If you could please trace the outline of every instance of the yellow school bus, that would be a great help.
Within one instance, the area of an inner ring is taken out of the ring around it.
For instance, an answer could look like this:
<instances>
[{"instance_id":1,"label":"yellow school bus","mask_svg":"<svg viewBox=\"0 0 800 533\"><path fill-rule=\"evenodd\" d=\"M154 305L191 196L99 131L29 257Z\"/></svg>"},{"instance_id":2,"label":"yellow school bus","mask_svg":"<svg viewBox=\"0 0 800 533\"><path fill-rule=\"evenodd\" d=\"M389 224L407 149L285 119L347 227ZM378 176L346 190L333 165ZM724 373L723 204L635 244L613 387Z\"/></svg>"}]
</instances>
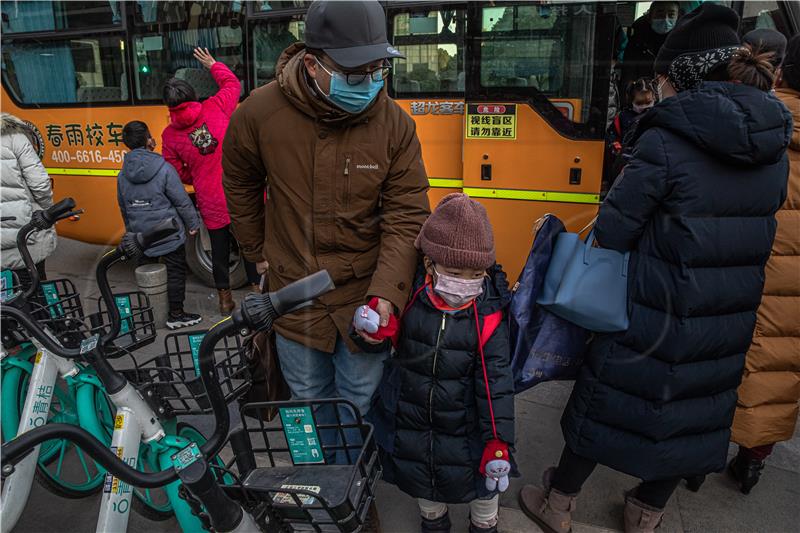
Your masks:
<instances>
[{"instance_id":1,"label":"yellow school bus","mask_svg":"<svg viewBox=\"0 0 800 533\"><path fill-rule=\"evenodd\" d=\"M530 247L532 223L544 213L556 213L571 229L582 227L595 216L600 200L614 38L647 10L651 2L386 2L389 39L408 59L396 61L388 84L390 93L416 121L430 180L432 206L445 194L461 190L485 204L495 229L499 260L514 279L520 270ZM79 219L58 225L61 235L90 243L115 243L124 230L116 202L116 177L126 151L121 141L121 127L133 118L146 121L156 136L168 123L168 112L161 102L162 84L172 75L188 80L203 98L217 90L212 78L191 56L194 46L206 47L242 79L242 97L274 78L276 59L290 43L303 39L306 1L26 1L2 0L2 109L32 123L40 135L39 152L54 182L56 197L73 196L85 212ZM797 33L800 10L798 2L727 2L742 15L742 31L769 26L790 35ZM194 273L211 284L208 235L203 232L188 245L187 258ZM233 282L245 283L236 249L231 252ZM700 2L678 2L685 11Z\"/></svg>"}]
</instances>

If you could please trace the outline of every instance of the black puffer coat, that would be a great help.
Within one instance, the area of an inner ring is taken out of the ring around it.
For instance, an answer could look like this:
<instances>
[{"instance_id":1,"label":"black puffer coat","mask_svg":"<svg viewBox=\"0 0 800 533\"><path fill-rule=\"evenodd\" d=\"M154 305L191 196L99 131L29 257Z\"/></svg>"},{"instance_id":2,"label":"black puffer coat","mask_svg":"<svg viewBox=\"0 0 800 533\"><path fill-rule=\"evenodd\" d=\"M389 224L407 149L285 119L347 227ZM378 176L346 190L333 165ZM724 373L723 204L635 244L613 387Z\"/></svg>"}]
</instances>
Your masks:
<instances>
[{"instance_id":1,"label":"black puffer coat","mask_svg":"<svg viewBox=\"0 0 800 533\"><path fill-rule=\"evenodd\" d=\"M445 503L463 503L489 494L478 471L485 443L493 438L491 422L478 345L478 336L472 307L449 315L436 309L423 289L404 316L396 355L388 360L369 419L375 426L375 437L380 447L385 479L412 496ZM509 348L507 319L504 319L484 347L484 352L498 438L511 446L514 441L514 391ZM476 300L481 328L485 316L505 308L511 300L506 277L498 265L492 269L484 285L484 293ZM415 291L425 283L422 270L417 276Z\"/></svg>"},{"instance_id":2,"label":"black puffer coat","mask_svg":"<svg viewBox=\"0 0 800 533\"><path fill-rule=\"evenodd\" d=\"M683 92L658 104L640 120L635 154L600 208L595 236L602 247L632 252L628 288L630 327L626 333L600 336L593 344L561 422L567 445L577 454L648 481L720 471L725 464L736 397L764 283L764 269L776 231L775 213L785 199L788 170L786 151L793 127L789 111L772 95L742 84L706 82L697 90Z\"/></svg>"}]
</instances>

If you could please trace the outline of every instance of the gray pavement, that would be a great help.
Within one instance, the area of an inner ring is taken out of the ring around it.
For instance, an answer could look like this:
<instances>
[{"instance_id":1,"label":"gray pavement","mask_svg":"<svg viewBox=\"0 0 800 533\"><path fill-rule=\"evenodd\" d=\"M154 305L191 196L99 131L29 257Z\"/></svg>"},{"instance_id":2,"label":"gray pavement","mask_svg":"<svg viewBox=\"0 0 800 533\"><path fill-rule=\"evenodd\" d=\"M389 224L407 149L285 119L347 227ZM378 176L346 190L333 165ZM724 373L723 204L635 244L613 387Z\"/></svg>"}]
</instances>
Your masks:
<instances>
[{"instance_id":1,"label":"gray pavement","mask_svg":"<svg viewBox=\"0 0 800 533\"><path fill-rule=\"evenodd\" d=\"M763 473L762 480L749 496L741 495L725 475L711 475L699 493L692 493L684 487L679 488L669 505L660 532L800 533L800 431L792 441L778 444ZM516 397L517 432L516 456L523 478L512 480L511 488L501 499L500 531L504 533L535 532L540 530L519 511L516 494L523 482L538 483L543 470L557 461L563 444L559 423L560 416L571 389L572 382L546 383ZM15 529L15 533L52 532L85 532L94 530L99 506L99 495L80 500L70 500L53 495L36 482L24 516ZM622 527L623 492L635 486L636 479L600 466L587 483L578 501L576 533L620 531ZM94 266L106 248L60 239L57 251L47 262L48 276L72 278L85 301L97 298L98 292L94 283ZM415 502L391 485L381 483L378 504L383 531L387 533L413 533L419 529ZM215 292L190 277L187 288L186 309L204 315L203 326L208 327L220 318L216 310ZM132 512L128 531L150 533L179 531L174 518L155 523ZM117 291L134 288L133 267L120 264L109 276ZM466 506L453 506L454 532L466 532L467 512ZM191 422L205 432L210 428L210 420L193 416ZM154 353L160 345L160 340L147 349ZM234 291L237 302L245 291Z\"/></svg>"}]
</instances>

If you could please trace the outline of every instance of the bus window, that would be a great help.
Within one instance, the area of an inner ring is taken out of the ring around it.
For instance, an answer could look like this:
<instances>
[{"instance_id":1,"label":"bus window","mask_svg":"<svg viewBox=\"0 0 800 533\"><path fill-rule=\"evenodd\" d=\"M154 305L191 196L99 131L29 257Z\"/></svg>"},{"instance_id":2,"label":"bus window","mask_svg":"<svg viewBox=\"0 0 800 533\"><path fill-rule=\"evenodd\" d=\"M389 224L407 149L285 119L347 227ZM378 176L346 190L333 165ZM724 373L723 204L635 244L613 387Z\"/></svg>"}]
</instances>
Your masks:
<instances>
[{"instance_id":1,"label":"bus window","mask_svg":"<svg viewBox=\"0 0 800 533\"><path fill-rule=\"evenodd\" d=\"M529 87L552 99L576 99L584 102L581 115L573 118L576 122L585 122L588 118L592 87L595 33L595 11L599 5L590 3L566 3L562 4L517 5L506 7L484 7L481 14L480 55L480 85L485 88L512 88Z\"/></svg>"},{"instance_id":2,"label":"bus window","mask_svg":"<svg viewBox=\"0 0 800 533\"><path fill-rule=\"evenodd\" d=\"M394 62L392 83L395 94L400 97L427 93L445 96L449 94L464 93L465 87L464 60L464 36L466 21L465 9L442 9L433 11L417 11L395 14L392 20L393 45L406 56L406 60L398 60Z\"/></svg>"},{"instance_id":3,"label":"bus window","mask_svg":"<svg viewBox=\"0 0 800 533\"><path fill-rule=\"evenodd\" d=\"M302 16L298 15L288 19L275 19L259 20L251 24L252 30L252 49L253 59L252 64L256 88L274 79L276 64L279 58L285 49L295 42L304 40L304 24Z\"/></svg>"},{"instance_id":4,"label":"bus window","mask_svg":"<svg viewBox=\"0 0 800 533\"><path fill-rule=\"evenodd\" d=\"M218 88L209 71L202 67L193 56L194 47L208 48L215 59L227 65L243 81L245 73L243 50L243 2L188 1L184 2L162 2L154 0L136 0L133 4L135 26L132 46L134 62L135 94L139 100L161 102L164 83L173 76L183 79L193 86L199 98L203 99L215 93ZM244 82L242 81L242 95L244 92Z\"/></svg>"},{"instance_id":5,"label":"bus window","mask_svg":"<svg viewBox=\"0 0 800 533\"><path fill-rule=\"evenodd\" d=\"M109 37L79 37L67 39L30 42L14 42L4 44L2 51L2 77L7 88L21 104L113 103L127 100L127 80L125 71L124 50L125 42L119 36Z\"/></svg>"},{"instance_id":6,"label":"bus window","mask_svg":"<svg viewBox=\"0 0 800 533\"><path fill-rule=\"evenodd\" d=\"M312 2L308 1L261 1L259 0L252 3L254 11L259 12L267 12L275 10L288 9L299 9L307 7Z\"/></svg>"},{"instance_id":7,"label":"bus window","mask_svg":"<svg viewBox=\"0 0 800 533\"><path fill-rule=\"evenodd\" d=\"M68 30L112 26L121 24L121 9L119 0L95 1L65 1L17 0L4 0L0 5L0 10L2 14L2 33L40 32L60 30Z\"/></svg>"},{"instance_id":8,"label":"bus window","mask_svg":"<svg viewBox=\"0 0 800 533\"><path fill-rule=\"evenodd\" d=\"M790 24L786 17L785 13L780 10L778 2L774 1L748 1L743 3L742 22L740 28L742 34L746 33L754 29L766 28L778 30L789 38L792 34Z\"/></svg>"}]
</instances>

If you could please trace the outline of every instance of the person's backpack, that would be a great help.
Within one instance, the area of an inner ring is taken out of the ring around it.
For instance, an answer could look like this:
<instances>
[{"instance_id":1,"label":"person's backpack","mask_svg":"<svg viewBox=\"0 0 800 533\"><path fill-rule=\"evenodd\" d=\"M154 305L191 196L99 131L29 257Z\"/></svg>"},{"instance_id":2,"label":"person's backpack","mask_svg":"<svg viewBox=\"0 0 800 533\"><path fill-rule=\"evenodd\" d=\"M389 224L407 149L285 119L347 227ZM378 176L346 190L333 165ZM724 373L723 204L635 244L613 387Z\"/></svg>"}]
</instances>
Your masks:
<instances>
[{"instance_id":1,"label":"person's backpack","mask_svg":"<svg viewBox=\"0 0 800 533\"><path fill-rule=\"evenodd\" d=\"M557 236L566 230L562 222L556 217L548 214L537 221L534 227L534 240L526 263L513 290L509 311L510 336L512 355L511 363L516 393L526 390L538 383L546 381L575 379L584 357L589 333L584 329L547 311L535 302L541 291Z\"/></svg>"}]
</instances>

